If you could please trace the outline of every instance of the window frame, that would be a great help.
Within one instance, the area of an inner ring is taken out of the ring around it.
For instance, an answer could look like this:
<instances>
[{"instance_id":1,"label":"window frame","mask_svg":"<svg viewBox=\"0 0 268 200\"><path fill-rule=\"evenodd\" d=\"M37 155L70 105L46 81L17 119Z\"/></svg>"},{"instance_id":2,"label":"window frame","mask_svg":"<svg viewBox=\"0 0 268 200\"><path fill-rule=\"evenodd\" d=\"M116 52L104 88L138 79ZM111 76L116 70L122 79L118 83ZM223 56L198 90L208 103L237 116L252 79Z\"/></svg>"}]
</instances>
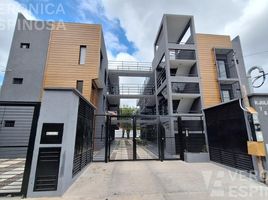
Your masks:
<instances>
[{"instance_id":1,"label":"window frame","mask_svg":"<svg viewBox=\"0 0 268 200\"><path fill-rule=\"evenodd\" d=\"M23 80L25 79L22 78L14 77L12 81L12 84L17 85L22 85L23 84Z\"/></svg>"},{"instance_id":2,"label":"window frame","mask_svg":"<svg viewBox=\"0 0 268 200\"><path fill-rule=\"evenodd\" d=\"M231 100L231 91L227 89L223 89L221 90L222 102L227 102ZM224 92L228 92L229 97L228 101L225 97L226 97L224 94Z\"/></svg>"},{"instance_id":3,"label":"window frame","mask_svg":"<svg viewBox=\"0 0 268 200\"><path fill-rule=\"evenodd\" d=\"M6 128L10 128L15 127L15 120L4 120L4 127ZM8 126L8 124L9 124L9 125Z\"/></svg>"},{"instance_id":4,"label":"window frame","mask_svg":"<svg viewBox=\"0 0 268 200\"><path fill-rule=\"evenodd\" d=\"M29 43L24 42L20 43L20 48L23 49L30 49L30 43Z\"/></svg>"},{"instance_id":5,"label":"window frame","mask_svg":"<svg viewBox=\"0 0 268 200\"><path fill-rule=\"evenodd\" d=\"M223 59L217 59L217 63L218 73L219 78L223 78L227 79L228 77L226 66L226 61ZM223 77L222 74L223 73L220 66L223 66L219 64L221 63L220 62L224 64L224 73L225 73Z\"/></svg>"},{"instance_id":6,"label":"window frame","mask_svg":"<svg viewBox=\"0 0 268 200\"><path fill-rule=\"evenodd\" d=\"M82 80L77 80L76 83L76 90L78 90L82 95L83 91L83 85L84 81ZM79 83L83 84L81 86L81 92L79 88Z\"/></svg>"},{"instance_id":7,"label":"window frame","mask_svg":"<svg viewBox=\"0 0 268 200\"><path fill-rule=\"evenodd\" d=\"M86 60L87 46L85 45L80 45L79 53L79 57L78 64L81 65L85 65L86 64ZM83 56L82 53L82 49L86 49L84 50L84 54ZM84 56L84 58L82 61L82 57Z\"/></svg>"}]
</instances>

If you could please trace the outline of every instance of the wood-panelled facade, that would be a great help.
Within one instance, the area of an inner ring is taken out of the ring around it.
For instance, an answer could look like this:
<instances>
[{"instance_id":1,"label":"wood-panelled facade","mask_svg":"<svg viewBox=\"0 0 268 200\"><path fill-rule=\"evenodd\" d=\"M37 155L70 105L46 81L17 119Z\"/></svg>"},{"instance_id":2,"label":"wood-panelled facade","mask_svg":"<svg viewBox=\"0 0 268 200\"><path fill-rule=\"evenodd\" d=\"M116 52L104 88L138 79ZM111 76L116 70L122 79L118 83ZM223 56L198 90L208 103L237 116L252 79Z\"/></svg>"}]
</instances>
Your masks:
<instances>
[{"instance_id":1,"label":"wood-panelled facade","mask_svg":"<svg viewBox=\"0 0 268 200\"><path fill-rule=\"evenodd\" d=\"M201 34L196 34L197 48L197 52L199 61L200 83L201 94L203 95L203 104L204 108L214 106L221 103L221 96L218 81L217 69L215 56L214 49L217 48L232 48L232 44L230 36L219 35Z\"/></svg>"},{"instance_id":2,"label":"wood-panelled facade","mask_svg":"<svg viewBox=\"0 0 268 200\"><path fill-rule=\"evenodd\" d=\"M83 88L82 93L85 98L91 102L94 98L94 106L96 103L96 97L92 97L91 91L92 89L93 79L98 79L100 71L100 62L101 40L101 35L102 33L100 25L86 24L65 23L64 28L58 29L56 22L52 25L54 26L51 32L50 41L46 66L44 81L44 88L49 88L53 87L60 88L66 87L71 88L76 88L77 81L83 81ZM85 64L79 64L80 54L80 46L86 46L86 53ZM93 94L97 96L97 93Z\"/></svg>"}]
</instances>

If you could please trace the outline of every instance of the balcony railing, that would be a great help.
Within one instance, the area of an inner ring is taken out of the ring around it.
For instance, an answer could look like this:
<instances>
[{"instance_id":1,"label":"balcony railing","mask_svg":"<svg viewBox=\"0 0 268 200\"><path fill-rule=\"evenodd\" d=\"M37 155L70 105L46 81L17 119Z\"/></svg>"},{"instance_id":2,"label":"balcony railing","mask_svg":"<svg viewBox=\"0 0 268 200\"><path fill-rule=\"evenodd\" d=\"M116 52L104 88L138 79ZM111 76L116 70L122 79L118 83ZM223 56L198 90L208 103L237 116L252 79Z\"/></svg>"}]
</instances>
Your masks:
<instances>
[{"instance_id":1,"label":"balcony railing","mask_svg":"<svg viewBox=\"0 0 268 200\"><path fill-rule=\"evenodd\" d=\"M166 72L164 68L157 76L157 87L158 89L161 85L166 79Z\"/></svg>"},{"instance_id":2,"label":"balcony railing","mask_svg":"<svg viewBox=\"0 0 268 200\"><path fill-rule=\"evenodd\" d=\"M113 95L153 95L155 91L155 89L154 85L147 85L129 84L121 84L123 85L115 86L110 86L108 89L108 94Z\"/></svg>"},{"instance_id":3,"label":"balcony railing","mask_svg":"<svg viewBox=\"0 0 268 200\"><path fill-rule=\"evenodd\" d=\"M130 71L137 71L146 72L150 72L152 71L152 67L150 62L143 62L125 61L109 61L108 68L109 70L113 70Z\"/></svg>"},{"instance_id":4,"label":"balcony railing","mask_svg":"<svg viewBox=\"0 0 268 200\"><path fill-rule=\"evenodd\" d=\"M176 49L171 49L169 50L170 60L195 60L196 58L195 52L194 50L190 50Z\"/></svg>"},{"instance_id":5,"label":"balcony railing","mask_svg":"<svg viewBox=\"0 0 268 200\"><path fill-rule=\"evenodd\" d=\"M199 88L199 84L197 83L191 83L177 82L173 82L172 85L172 91L173 93L177 93L194 94L199 94L200 92Z\"/></svg>"},{"instance_id":6,"label":"balcony railing","mask_svg":"<svg viewBox=\"0 0 268 200\"><path fill-rule=\"evenodd\" d=\"M177 73L172 73L169 75L174 76L187 77L198 77L198 74L196 73L192 74L182 73L175 74Z\"/></svg>"}]
</instances>

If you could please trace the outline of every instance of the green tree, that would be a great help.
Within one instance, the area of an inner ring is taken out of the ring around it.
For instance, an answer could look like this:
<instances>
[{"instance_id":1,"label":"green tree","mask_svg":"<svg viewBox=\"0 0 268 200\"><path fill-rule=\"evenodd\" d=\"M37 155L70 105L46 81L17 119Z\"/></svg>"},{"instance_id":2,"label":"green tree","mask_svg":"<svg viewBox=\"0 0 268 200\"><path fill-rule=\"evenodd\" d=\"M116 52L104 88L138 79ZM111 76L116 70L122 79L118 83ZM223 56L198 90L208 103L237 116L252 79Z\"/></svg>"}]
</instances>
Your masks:
<instances>
[{"instance_id":1,"label":"green tree","mask_svg":"<svg viewBox=\"0 0 268 200\"><path fill-rule=\"evenodd\" d=\"M125 121L130 120L132 119L131 116L135 114L136 114L137 110L137 108L128 106L126 105L122 105L124 106L120 108L120 115L122 116L126 116L121 119ZM132 123L126 122L122 122L121 121L120 126L122 129L122 137L123 139L126 131L127 137L128 140L129 138L130 132L132 129Z\"/></svg>"}]
</instances>

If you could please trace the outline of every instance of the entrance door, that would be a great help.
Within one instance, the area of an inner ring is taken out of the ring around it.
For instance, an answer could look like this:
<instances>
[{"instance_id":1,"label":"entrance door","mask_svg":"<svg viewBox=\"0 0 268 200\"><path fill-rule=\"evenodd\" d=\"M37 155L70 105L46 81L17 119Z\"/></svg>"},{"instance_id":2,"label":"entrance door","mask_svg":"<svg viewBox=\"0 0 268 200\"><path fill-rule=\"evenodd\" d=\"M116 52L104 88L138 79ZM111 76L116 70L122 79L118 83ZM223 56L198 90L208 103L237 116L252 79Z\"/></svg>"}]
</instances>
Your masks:
<instances>
[{"instance_id":1,"label":"entrance door","mask_svg":"<svg viewBox=\"0 0 268 200\"><path fill-rule=\"evenodd\" d=\"M159 145L158 118L155 116L138 116L134 118L134 122L136 122L136 126L135 124L136 130L135 140L136 150L136 159L139 160L154 160L159 159Z\"/></svg>"},{"instance_id":2,"label":"entrance door","mask_svg":"<svg viewBox=\"0 0 268 200\"><path fill-rule=\"evenodd\" d=\"M110 116L110 126L117 126L117 128L114 132L114 136L110 138L109 147L110 151L109 149L110 156L109 157L110 161L121 160L134 160L134 142L135 144L134 135L135 133L133 127L133 117L131 116Z\"/></svg>"},{"instance_id":3,"label":"entrance door","mask_svg":"<svg viewBox=\"0 0 268 200\"><path fill-rule=\"evenodd\" d=\"M158 121L156 116L151 117L143 116L109 116L110 120L110 126L109 130L110 134L109 139L109 161L132 160L154 160L159 159ZM115 131L111 131L111 127L116 127L117 127Z\"/></svg>"}]
</instances>

